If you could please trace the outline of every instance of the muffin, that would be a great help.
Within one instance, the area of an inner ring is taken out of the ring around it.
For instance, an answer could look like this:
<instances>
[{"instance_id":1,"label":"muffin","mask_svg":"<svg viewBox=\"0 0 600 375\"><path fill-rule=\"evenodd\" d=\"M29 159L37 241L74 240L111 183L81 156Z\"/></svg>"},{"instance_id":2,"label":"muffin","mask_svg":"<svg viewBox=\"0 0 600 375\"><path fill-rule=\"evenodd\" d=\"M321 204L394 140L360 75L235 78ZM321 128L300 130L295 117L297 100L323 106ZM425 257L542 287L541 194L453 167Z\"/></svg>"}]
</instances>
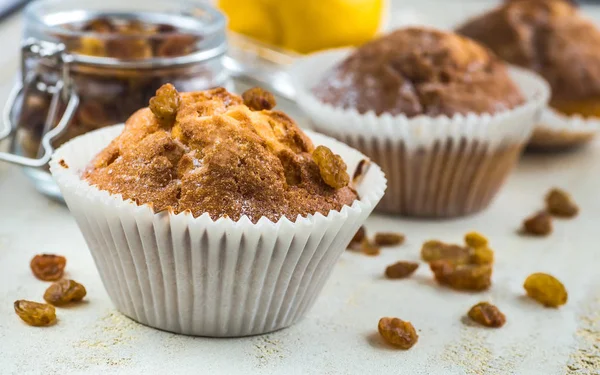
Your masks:
<instances>
[{"instance_id":1,"label":"muffin","mask_svg":"<svg viewBox=\"0 0 600 375\"><path fill-rule=\"evenodd\" d=\"M505 3L493 10L469 21L457 29L459 33L483 43L490 48L501 58L510 63L535 71L548 81L552 90L549 108L544 114L534 132L530 145L536 148L558 148L579 145L592 139L600 123L600 30L580 13L574 4L565 0L514 0Z\"/></svg>"},{"instance_id":2,"label":"muffin","mask_svg":"<svg viewBox=\"0 0 600 375\"><path fill-rule=\"evenodd\" d=\"M243 98L221 89L180 94L170 84L161 88L150 102L150 108L141 109L131 116L125 125L100 129L70 141L57 150L50 164L52 173L89 246L109 296L120 311L143 324L172 332L206 336L242 336L262 333L286 327L300 319L315 300L336 260L384 193L386 180L378 166L372 163L359 184L350 181L349 174L366 156L332 139L313 133L304 132L284 113L272 110L271 96L261 90L254 90Z\"/></svg>"},{"instance_id":3,"label":"muffin","mask_svg":"<svg viewBox=\"0 0 600 375\"><path fill-rule=\"evenodd\" d=\"M388 179L388 191L377 208L380 211L418 217L454 217L477 212L488 205L517 160L547 97L548 88L544 81L533 74L514 68L509 68L490 51L472 40L454 34L427 28L404 28L372 41L353 51L340 50L311 55L297 64L292 69L299 104L309 116L318 131L331 135L360 150L381 166Z\"/></svg>"}]
</instances>

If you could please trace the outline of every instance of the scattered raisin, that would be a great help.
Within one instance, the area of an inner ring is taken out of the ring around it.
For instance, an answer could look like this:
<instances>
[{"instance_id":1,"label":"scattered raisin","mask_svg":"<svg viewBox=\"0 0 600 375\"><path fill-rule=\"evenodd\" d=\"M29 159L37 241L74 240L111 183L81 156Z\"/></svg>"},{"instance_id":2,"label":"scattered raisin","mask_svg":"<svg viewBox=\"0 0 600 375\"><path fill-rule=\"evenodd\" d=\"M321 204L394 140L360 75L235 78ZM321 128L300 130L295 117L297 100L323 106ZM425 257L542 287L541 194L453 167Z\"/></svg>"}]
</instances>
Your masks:
<instances>
[{"instance_id":1,"label":"scattered raisin","mask_svg":"<svg viewBox=\"0 0 600 375\"><path fill-rule=\"evenodd\" d=\"M577 215L579 210L578 206L573 202L569 194L564 191L560 189L554 188L546 196L546 206L549 213L555 216L569 218L573 217Z\"/></svg>"},{"instance_id":2,"label":"scattered raisin","mask_svg":"<svg viewBox=\"0 0 600 375\"><path fill-rule=\"evenodd\" d=\"M61 306L73 302L81 301L86 296L86 290L84 286L73 280L63 279L49 286L43 296L44 300L49 303L56 306Z\"/></svg>"},{"instance_id":3,"label":"scattered raisin","mask_svg":"<svg viewBox=\"0 0 600 375\"><path fill-rule=\"evenodd\" d=\"M523 223L523 229L525 233L537 236L546 236L552 232L552 225L551 216L545 211L543 211L538 213L533 216L526 219Z\"/></svg>"},{"instance_id":4,"label":"scattered raisin","mask_svg":"<svg viewBox=\"0 0 600 375\"><path fill-rule=\"evenodd\" d=\"M55 307L47 304L43 304L25 300L18 300L14 302L14 310L19 317L28 324L32 326L47 326L53 323L56 319Z\"/></svg>"},{"instance_id":5,"label":"scattered raisin","mask_svg":"<svg viewBox=\"0 0 600 375\"><path fill-rule=\"evenodd\" d=\"M348 248L352 248L353 249L360 245L365 238L366 236L366 230L364 226L361 226L355 234L348 246Z\"/></svg>"},{"instance_id":6,"label":"scattered raisin","mask_svg":"<svg viewBox=\"0 0 600 375\"><path fill-rule=\"evenodd\" d=\"M175 87L172 84L168 83L162 86L156 91L156 95L150 99L149 108L162 125L171 125L174 123L180 104L181 99L179 94Z\"/></svg>"},{"instance_id":7,"label":"scattered raisin","mask_svg":"<svg viewBox=\"0 0 600 375\"><path fill-rule=\"evenodd\" d=\"M478 247L474 248L471 258L471 263L480 265L485 264L493 264L494 260L494 253L487 245L482 247Z\"/></svg>"},{"instance_id":8,"label":"scattered raisin","mask_svg":"<svg viewBox=\"0 0 600 375\"><path fill-rule=\"evenodd\" d=\"M378 326L378 330L381 336L390 344L401 349L406 350L415 345L418 340L418 335L413 325L409 322L396 318L383 317L379 321Z\"/></svg>"},{"instance_id":9,"label":"scattered raisin","mask_svg":"<svg viewBox=\"0 0 600 375\"><path fill-rule=\"evenodd\" d=\"M60 279L63 275L64 269L66 265L66 258L62 256L51 254L41 254L36 256L30 261L30 266L33 273L37 278L43 281L55 281Z\"/></svg>"},{"instance_id":10,"label":"scattered raisin","mask_svg":"<svg viewBox=\"0 0 600 375\"><path fill-rule=\"evenodd\" d=\"M386 268L385 273L386 277L390 279L400 279L405 278L413 274L419 266L419 263L404 261L400 261L396 263L391 265Z\"/></svg>"},{"instance_id":11,"label":"scattered raisin","mask_svg":"<svg viewBox=\"0 0 600 375\"><path fill-rule=\"evenodd\" d=\"M468 316L474 321L484 326L489 327L497 328L501 327L505 324L506 320L505 315L495 306L487 302L480 302L472 307L468 313Z\"/></svg>"},{"instance_id":12,"label":"scattered raisin","mask_svg":"<svg viewBox=\"0 0 600 375\"><path fill-rule=\"evenodd\" d=\"M430 263L430 267L438 283L457 290L474 291L481 291L486 290L491 286L492 266L489 264L457 264L448 260L441 260Z\"/></svg>"},{"instance_id":13,"label":"scattered raisin","mask_svg":"<svg viewBox=\"0 0 600 375\"><path fill-rule=\"evenodd\" d=\"M429 263L430 262L441 260L450 260L455 263L464 264L470 262L472 250L469 248L456 245L445 244L445 243L435 240L431 240L424 243L421 250L421 256L423 260Z\"/></svg>"},{"instance_id":14,"label":"scattered raisin","mask_svg":"<svg viewBox=\"0 0 600 375\"><path fill-rule=\"evenodd\" d=\"M331 187L336 188L341 188L347 186L349 182L349 176L347 172L347 167L341 156L335 154L328 148L324 146L318 146L313 152L313 157L319 168L320 174L324 182Z\"/></svg>"},{"instance_id":15,"label":"scattered raisin","mask_svg":"<svg viewBox=\"0 0 600 375\"><path fill-rule=\"evenodd\" d=\"M276 101L274 95L270 92L259 87L255 87L245 91L242 95L242 97L244 104L254 111L269 110L276 106Z\"/></svg>"},{"instance_id":16,"label":"scattered raisin","mask_svg":"<svg viewBox=\"0 0 600 375\"><path fill-rule=\"evenodd\" d=\"M364 238L361 242L361 252L366 255L372 256L376 256L380 254L380 247L370 241L366 238Z\"/></svg>"},{"instance_id":17,"label":"scattered raisin","mask_svg":"<svg viewBox=\"0 0 600 375\"><path fill-rule=\"evenodd\" d=\"M65 160L64 159L60 159L59 161L59 165L64 168L66 169L70 168L69 167Z\"/></svg>"},{"instance_id":18,"label":"scattered raisin","mask_svg":"<svg viewBox=\"0 0 600 375\"><path fill-rule=\"evenodd\" d=\"M374 241L376 245L383 246L393 246L400 245L404 242L405 238L404 234L396 233L387 233L381 232L375 234Z\"/></svg>"},{"instance_id":19,"label":"scattered raisin","mask_svg":"<svg viewBox=\"0 0 600 375\"><path fill-rule=\"evenodd\" d=\"M534 273L527 277L524 283L524 287L529 297L548 307L557 307L566 304L568 298L568 294L563 284L557 279L549 274L541 273Z\"/></svg>"},{"instance_id":20,"label":"scattered raisin","mask_svg":"<svg viewBox=\"0 0 600 375\"><path fill-rule=\"evenodd\" d=\"M488 241L487 238L476 232L470 232L465 235L465 243L469 246L473 248L484 247L488 245Z\"/></svg>"}]
</instances>

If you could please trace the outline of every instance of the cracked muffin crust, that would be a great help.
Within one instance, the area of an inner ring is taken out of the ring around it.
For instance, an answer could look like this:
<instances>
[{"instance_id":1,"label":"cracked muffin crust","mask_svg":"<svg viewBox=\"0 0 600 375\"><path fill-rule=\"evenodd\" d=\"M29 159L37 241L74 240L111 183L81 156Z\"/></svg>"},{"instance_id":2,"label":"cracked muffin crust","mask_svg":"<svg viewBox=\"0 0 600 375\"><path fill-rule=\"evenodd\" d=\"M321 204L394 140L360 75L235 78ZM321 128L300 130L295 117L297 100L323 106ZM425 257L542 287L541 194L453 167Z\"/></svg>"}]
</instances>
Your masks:
<instances>
[{"instance_id":1,"label":"cracked muffin crust","mask_svg":"<svg viewBox=\"0 0 600 375\"><path fill-rule=\"evenodd\" d=\"M206 212L215 220L224 216L238 221L245 214L254 224L263 216L275 222L283 216L292 221L299 215L321 213L326 216L330 210L339 210L345 205L350 205L358 197L352 187L333 188L325 183L312 155L314 147L311 141L285 113L268 110L252 110L244 104L243 99L221 88L205 91L178 94L171 86L164 85L157 93L157 100L151 101L151 107L139 110L129 118L122 133L90 163L82 176L92 185L140 204L151 204L156 213L168 209L176 213L188 210L196 217ZM167 121L169 112L176 109L172 121ZM177 101L161 95L180 95ZM159 119L155 113L163 114Z\"/></svg>"},{"instance_id":2,"label":"cracked muffin crust","mask_svg":"<svg viewBox=\"0 0 600 375\"><path fill-rule=\"evenodd\" d=\"M474 39L486 45L502 58L510 63L534 70L542 76L550 83L552 90L551 106L568 115L579 113L584 116L600 115L600 30L589 20L582 16L574 4L566 0L514 0L505 3L492 11L468 21L456 30L461 34Z\"/></svg>"},{"instance_id":3,"label":"cracked muffin crust","mask_svg":"<svg viewBox=\"0 0 600 375\"><path fill-rule=\"evenodd\" d=\"M513 108L523 103L524 99L518 88L510 78L504 63L479 44L456 34L425 28L406 28L400 29L364 45L327 73L313 91L319 100L337 107L354 108L360 113L373 111L378 115L386 113L393 115L405 114L408 118L420 115L432 116L477 113L495 113Z\"/></svg>"}]
</instances>

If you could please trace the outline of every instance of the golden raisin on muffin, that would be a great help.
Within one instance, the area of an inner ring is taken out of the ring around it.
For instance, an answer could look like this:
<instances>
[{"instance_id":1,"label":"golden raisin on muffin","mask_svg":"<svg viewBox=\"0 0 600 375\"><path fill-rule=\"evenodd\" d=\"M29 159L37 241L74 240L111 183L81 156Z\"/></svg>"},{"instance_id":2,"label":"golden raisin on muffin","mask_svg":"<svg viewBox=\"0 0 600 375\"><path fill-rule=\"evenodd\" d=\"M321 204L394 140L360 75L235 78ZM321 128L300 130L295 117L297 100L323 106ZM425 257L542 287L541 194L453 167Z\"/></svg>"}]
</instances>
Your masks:
<instances>
[{"instance_id":1,"label":"golden raisin on muffin","mask_svg":"<svg viewBox=\"0 0 600 375\"><path fill-rule=\"evenodd\" d=\"M96 156L82 176L92 185L140 204L150 204L156 212L167 210L177 213L189 210L195 218L207 212L214 220L224 216L238 221L244 214L255 224L262 216L274 221L284 216L293 221L299 215L304 216L319 212L326 215L332 210L339 210L345 205L351 205L358 195L350 186L335 188L325 182L312 154L315 149L311 141L287 115L279 111L251 109L244 104L242 98L221 88L200 92L178 93L170 86L158 91L152 107L139 110L127 120L124 131ZM164 121L172 117L174 121Z\"/></svg>"},{"instance_id":2,"label":"golden raisin on muffin","mask_svg":"<svg viewBox=\"0 0 600 375\"><path fill-rule=\"evenodd\" d=\"M403 28L365 44L336 66L313 88L313 93L323 102L337 107L354 108L360 113L372 111L379 115L386 113L393 115L403 114L409 117L421 115L434 116L473 113L494 113L511 109L523 103L524 99L518 88L509 76L505 64L486 48L473 41L458 35L427 28Z\"/></svg>"},{"instance_id":3,"label":"golden raisin on muffin","mask_svg":"<svg viewBox=\"0 0 600 375\"><path fill-rule=\"evenodd\" d=\"M536 71L548 81L552 89L551 106L567 115L578 114L585 116L600 116L600 31L593 22L585 18L572 2L565 0L512 0L504 3L494 10L468 21L457 29L458 33L474 39L489 47L501 58L510 63Z\"/></svg>"}]
</instances>

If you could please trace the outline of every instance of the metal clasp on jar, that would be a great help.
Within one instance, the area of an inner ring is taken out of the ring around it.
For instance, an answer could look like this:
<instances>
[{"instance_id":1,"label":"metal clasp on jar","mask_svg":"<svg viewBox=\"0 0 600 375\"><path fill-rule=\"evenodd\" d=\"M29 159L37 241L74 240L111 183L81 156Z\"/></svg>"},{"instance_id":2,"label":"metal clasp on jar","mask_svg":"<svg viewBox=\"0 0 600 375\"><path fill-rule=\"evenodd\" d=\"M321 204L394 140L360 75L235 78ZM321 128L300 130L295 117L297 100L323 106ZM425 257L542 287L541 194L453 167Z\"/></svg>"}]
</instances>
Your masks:
<instances>
[{"instance_id":1,"label":"metal clasp on jar","mask_svg":"<svg viewBox=\"0 0 600 375\"><path fill-rule=\"evenodd\" d=\"M72 87L69 73L72 57L65 50L65 45L31 39L26 41L22 48L21 75L21 80L15 84L8 98L3 115L3 122L0 126L0 140L9 138L11 142L10 152L0 152L0 160L28 167L44 167L48 162L53 152L52 141L64 131L72 119L79 104L79 97ZM44 127L37 158L26 157L15 153L15 136L18 130L19 124L14 115L16 106L19 100L22 104L31 88L51 95L50 107L44 123ZM38 62L33 69L28 70L26 66L27 60L33 57L42 61L46 64L60 69L61 75L53 85L40 81L40 66ZM56 123L59 110L59 105L61 101L68 103L60 120Z\"/></svg>"}]
</instances>

